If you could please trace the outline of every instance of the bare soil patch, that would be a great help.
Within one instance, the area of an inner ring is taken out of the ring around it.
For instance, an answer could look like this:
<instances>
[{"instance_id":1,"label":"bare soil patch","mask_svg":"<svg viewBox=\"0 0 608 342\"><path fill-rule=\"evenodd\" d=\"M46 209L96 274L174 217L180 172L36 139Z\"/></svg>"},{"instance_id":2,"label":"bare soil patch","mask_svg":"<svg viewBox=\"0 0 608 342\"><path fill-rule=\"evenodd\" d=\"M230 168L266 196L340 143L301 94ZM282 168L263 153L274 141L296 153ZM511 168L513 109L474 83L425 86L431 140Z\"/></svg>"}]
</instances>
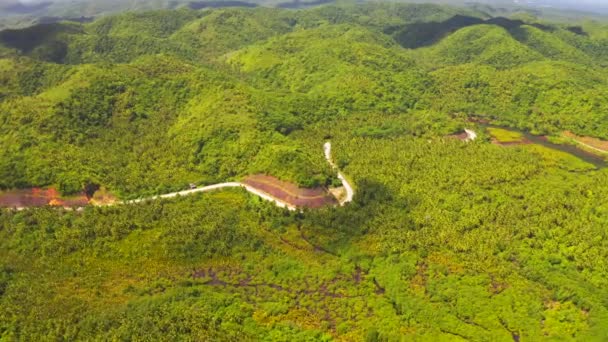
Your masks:
<instances>
[{"instance_id":1,"label":"bare soil patch","mask_svg":"<svg viewBox=\"0 0 608 342\"><path fill-rule=\"evenodd\" d=\"M596 149L601 150L607 153L608 153L608 141L606 141L599 139L591 137L583 136L578 136L570 131L566 131L562 133L565 137L573 139L579 142L590 146Z\"/></svg>"},{"instance_id":2,"label":"bare soil patch","mask_svg":"<svg viewBox=\"0 0 608 342\"><path fill-rule=\"evenodd\" d=\"M268 194L275 198L294 206L299 207L317 208L329 205L337 205L338 203L335 197L325 188L320 187L314 188L301 188L294 184L280 180L274 177L266 175L252 175L244 179L243 183L255 188Z\"/></svg>"},{"instance_id":3,"label":"bare soil patch","mask_svg":"<svg viewBox=\"0 0 608 342\"><path fill-rule=\"evenodd\" d=\"M29 189L23 189L0 192L0 207L18 208L29 207L55 206L68 207L79 207L87 205L89 202L89 198L83 193L68 197L62 197L58 191L54 188L31 188Z\"/></svg>"},{"instance_id":4,"label":"bare soil patch","mask_svg":"<svg viewBox=\"0 0 608 342\"><path fill-rule=\"evenodd\" d=\"M468 137L467 133L463 131L463 132L455 134L448 135L447 138L453 139L457 139L463 141L467 141Z\"/></svg>"}]
</instances>

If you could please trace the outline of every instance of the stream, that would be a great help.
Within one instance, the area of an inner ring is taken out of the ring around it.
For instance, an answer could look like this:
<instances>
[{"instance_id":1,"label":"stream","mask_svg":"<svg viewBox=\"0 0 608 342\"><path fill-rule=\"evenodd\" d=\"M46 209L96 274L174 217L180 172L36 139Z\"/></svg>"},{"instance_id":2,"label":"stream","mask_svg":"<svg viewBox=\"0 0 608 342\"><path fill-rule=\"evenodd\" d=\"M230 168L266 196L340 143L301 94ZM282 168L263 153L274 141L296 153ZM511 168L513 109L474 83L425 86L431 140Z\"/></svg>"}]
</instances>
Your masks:
<instances>
[{"instance_id":1,"label":"stream","mask_svg":"<svg viewBox=\"0 0 608 342\"><path fill-rule=\"evenodd\" d=\"M582 149L574 145L553 143L548 140L547 136L541 136L533 135L527 132L509 127L492 125L481 125L485 128L498 128L520 133L523 135L524 141L528 141L531 143L541 145L545 147L561 151L574 156L594 166L599 169L607 167L608 163L604 157Z\"/></svg>"}]
</instances>

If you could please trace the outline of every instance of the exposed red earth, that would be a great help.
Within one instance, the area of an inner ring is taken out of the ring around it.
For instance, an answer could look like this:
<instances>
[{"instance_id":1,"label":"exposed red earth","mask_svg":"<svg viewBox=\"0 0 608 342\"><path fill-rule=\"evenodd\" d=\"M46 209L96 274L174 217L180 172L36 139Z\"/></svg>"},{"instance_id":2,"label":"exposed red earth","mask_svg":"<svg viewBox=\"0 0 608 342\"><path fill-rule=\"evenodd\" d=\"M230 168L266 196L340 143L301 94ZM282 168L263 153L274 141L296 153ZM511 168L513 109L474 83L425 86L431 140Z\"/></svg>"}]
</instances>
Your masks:
<instances>
[{"instance_id":1,"label":"exposed red earth","mask_svg":"<svg viewBox=\"0 0 608 342\"><path fill-rule=\"evenodd\" d=\"M338 205L337 200L329 193L327 189L321 187L313 188L300 188L294 184L280 180L274 177L266 175L252 175L244 179L243 183L266 193L273 197L297 207L317 208L329 205Z\"/></svg>"},{"instance_id":2,"label":"exposed red earth","mask_svg":"<svg viewBox=\"0 0 608 342\"><path fill-rule=\"evenodd\" d=\"M271 176L265 175L252 175L244 179L242 183L271 196L294 207L298 207L317 208L329 205L337 205L339 201L325 188L319 187L310 189L306 188L300 188L295 184L283 181ZM49 206L66 207L82 207L92 203L98 205L106 202L95 197L93 199L88 197L84 193L69 197L62 197L56 189L52 188L31 188L29 189L22 189L0 192L0 207L13 208L21 208ZM195 193L199 189L189 190ZM116 201L111 201L105 204L111 204Z\"/></svg>"},{"instance_id":3,"label":"exposed red earth","mask_svg":"<svg viewBox=\"0 0 608 342\"><path fill-rule=\"evenodd\" d=\"M579 145L592 151L597 152L601 154L608 154L608 141L603 140L596 138L583 136L579 136L569 131L566 131L562 133L563 136L571 139Z\"/></svg>"},{"instance_id":4,"label":"exposed red earth","mask_svg":"<svg viewBox=\"0 0 608 342\"><path fill-rule=\"evenodd\" d=\"M354 191L342 173L337 168L331 159L331 144L327 141L324 145L324 151L326 159L331 166L338 171L337 176L342 182L342 187L330 189L324 187L308 188L301 188L294 184L280 180L274 177L266 175L252 175L245 178L243 182L227 182L200 187L192 186L190 189L132 200L120 201L103 187L91 184L84 189L82 193L69 197L61 197L58 191L53 188L42 189L38 188L23 189L0 192L0 207L23 209L31 207L52 206L71 208L81 208L87 205L106 205L131 204L160 199L181 196L227 188L241 187L254 194L266 200L273 201L277 206L293 210L300 208L317 208L330 205L342 205L352 201Z\"/></svg>"},{"instance_id":5,"label":"exposed red earth","mask_svg":"<svg viewBox=\"0 0 608 342\"><path fill-rule=\"evenodd\" d=\"M52 188L32 188L28 189L23 189L0 192L0 207L20 208L31 207L39 207L48 205L66 207L81 207L86 205L89 203L89 199L84 193L69 197L62 197L56 189Z\"/></svg>"},{"instance_id":6,"label":"exposed red earth","mask_svg":"<svg viewBox=\"0 0 608 342\"><path fill-rule=\"evenodd\" d=\"M463 132L456 134L452 134L447 136L448 138L462 140L460 141L465 141L469 138L468 137L467 133L463 131Z\"/></svg>"}]
</instances>

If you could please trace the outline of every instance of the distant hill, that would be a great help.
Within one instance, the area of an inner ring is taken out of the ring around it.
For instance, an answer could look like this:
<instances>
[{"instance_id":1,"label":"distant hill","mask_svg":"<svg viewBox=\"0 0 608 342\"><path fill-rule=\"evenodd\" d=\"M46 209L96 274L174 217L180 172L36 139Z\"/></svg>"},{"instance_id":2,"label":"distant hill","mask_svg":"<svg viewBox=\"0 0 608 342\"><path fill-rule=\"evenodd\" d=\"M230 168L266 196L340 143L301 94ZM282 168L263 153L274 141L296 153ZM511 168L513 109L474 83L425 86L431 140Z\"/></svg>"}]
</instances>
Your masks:
<instances>
[{"instance_id":1,"label":"distant hill","mask_svg":"<svg viewBox=\"0 0 608 342\"><path fill-rule=\"evenodd\" d=\"M266 153L255 136L269 134L268 149L286 139L271 132L291 133L322 120L348 111L394 113L422 110L486 112L518 127L546 131L564 128L583 135L607 136L600 126L589 124L601 116L604 100L595 98L592 107L576 107L608 84L600 75L608 49L608 41L597 26L581 26L575 32L567 25L492 16L471 9L425 5L372 4L363 6L327 6L301 11L266 8L184 9L128 13L100 18L91 23L62 22L0 32L0 45L5 65L14 65L15 70L2 75L5 86L1 94L12 118L5 123L5 133L17 127L23 134L13 140L14 148L31 149L31 157L69 142L73 162L85 165L83 157L101 145L127 156L116 136L142 137L141 143L169 144L169 137L176 136L175 154L157 157L184 169L184 178L193 173L216 180L231 174L247 174L250 165L235 163L230 170L217 170L235 151L219 146L230 141L239 146L247 136L250 146L239 152L245 156ZM46 167L44 178L23 171L3 180L7 186L25 182L35 186L61 180L63 173L59 165ZM113 186L123 192L151 191L165 182L161 177L132 170L140 182L123 185L115 178ZM306 167L280 171L289 179L307 184L309 175L321 182L321 159ZM36 125L20 125L22 115L26 117L30 107L47 114L36 117ZM215 118L223 113L241 120L199 121L203 112ZM123 113L147 128L141 130L126 124L118 113ZM105 179L109 173L82 171L81 178ZM510 87L526 89L532 85L537 89L525 95L504 89ZM562 81L558 75L572 75L587 82ZM110 159L93 163L103 169L117 162ZM153 85L160 82L167 91L156 92ZM233 95L222 103L221 92ZM98 99L90 104L83 99L93 96ZM146 127L149 120L160 126ZM251 127L265 127L260 131L251 131ZM531 65L539 66L531 75ZM31 145L31 139L44 141ZM556 119L566 114L570 119ZM180 179L168 182L179 185Z\"/></svg>"},{"instance_id":2,"label":"distant hill","mask_svg":"<svg viewBox=\"0 0 608 342\"><path fill-rule=\"evenodd\" d=\"M85 0L68 1L64 0L39 0L29 1L10 0L0 3L0 30L4 28L16 28L29 26L39 23L49 23L64 20L88 20L92 18L125 11L139 11L163 9L173 9L185 7L194 9L238 7L255 7L259 6L292 9L310 8L334 3L334 0L307 1L259 0L238 1L222 0L217 1L171 0L140 0L132 1L108 0L101 1ZM471 8L492 16L508 16L524 14L551 20L578 22L584 18L591 18L605 20L604 15L608 15L608 8L599 1L592 0L582 1L567 0L555 1L532 0L526 1L502 0L480 0L472 2L465 0L403 0L404 3L416 3L445 4ZM338 3L349 3L340 0Z\"/></svg>"}]
</instances>

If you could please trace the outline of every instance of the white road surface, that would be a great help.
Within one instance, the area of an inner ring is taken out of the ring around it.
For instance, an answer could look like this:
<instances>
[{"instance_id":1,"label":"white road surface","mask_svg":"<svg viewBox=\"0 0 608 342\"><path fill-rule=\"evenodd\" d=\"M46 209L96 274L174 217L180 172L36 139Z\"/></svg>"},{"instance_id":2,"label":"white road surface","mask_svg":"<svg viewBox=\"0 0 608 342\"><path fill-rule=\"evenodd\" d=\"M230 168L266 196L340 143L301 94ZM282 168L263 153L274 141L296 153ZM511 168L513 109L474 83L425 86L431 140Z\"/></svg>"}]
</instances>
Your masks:
<instances>
[{"instance_id":1,"label":"white road surface","mask_svg":"<svg viewBox=\"0 0 608 342\"><path fill-rule=\"evenodd\" d=\"M187 196L195 193L212 191L224 188L237 187L241 187L249 192L269 201L273 202L278 206L292 211L297 209L296 207L271 196L261 191L243 183L237 182L228 182L226 183L222 183L216 184L194 189L176 192L139 199L121 202L124 204L132 204L167 198L173 198L179 196Z\"/></svg>"},{"instance_id":2,"label":"white road surface","mask_svg":"<svg viewBox=\"0 0 608 342\"><path fill-rule=\"evenodd\" d=\"M297 208L290 204L273 197L262 191L243 183L237 182L226 182L193 189L175 192L138 199L118 202L114 204L133 204L161 199L172 198L179 196L187 196L192 194L212 191L225 188L240 187L253 194L256 195L265 200L273 202L279 207L286 208L294 212ZM351 202L354 194L354 192L352 188L341 172L338 171L337 175L346 190L346 197L340 201L340 205ZM337 170L336 166L331 159L331 143L327 142L324 146L325 158L332 167ZM23 210L27 208L18 207L13 209L19 210Z\"/></svg>"},{"instance_id":3,"label":"white road surface","mask_svg":"<svg viewBox=\"0 0 608 342\"><path fill-rule=\"evenodd\" d=\"M477 138L477 134L473 130L467 129L464 130L467 135L467 137L466 141L472 141L476 139Z\"/></svg>"},{"instance_id":4,"label":"white road surface","mask_svg":"<svg viewBox=\"0 0 608 342\"><path fill-rule=\"evenodd\" d=\"M343 205L352 201L354 195L354 191L352 187L348 182L344 176L338 169L332 159L331 154L331 142L326 142L324 145L324 149L325 157L327 161L334 169L338 170L337 173L338 178L341 180L344 187L346 191L346 197L340 201L340 205L344 206Z\"/></svg>"},{"instance_id":5,"label":"white road surface","mask_svg":"<svg viewBox=\"0 0 608 342\"><path fill-rule=\"evenodd\" d=\"M273 197L255 188L243 183L237 182L226 182L193 189L175 192L144 198L120 202L120 204L133 204L160 199L171 198L190 195L195 193L208 192L224 188L237 187L241 187L251 193L260 197L265 200L273 202L278 206L292 211L296 210L296 207L290 204ZM338 171L337 176L341 181L346 191L346 197L340 201L340 206L353 201L354 191L352 187L348 182L342 173ZM324 145L324 152L326 160L334 169L338 169L331 157L331 143L327 141Z\"/></svg>"}]
</instances>

